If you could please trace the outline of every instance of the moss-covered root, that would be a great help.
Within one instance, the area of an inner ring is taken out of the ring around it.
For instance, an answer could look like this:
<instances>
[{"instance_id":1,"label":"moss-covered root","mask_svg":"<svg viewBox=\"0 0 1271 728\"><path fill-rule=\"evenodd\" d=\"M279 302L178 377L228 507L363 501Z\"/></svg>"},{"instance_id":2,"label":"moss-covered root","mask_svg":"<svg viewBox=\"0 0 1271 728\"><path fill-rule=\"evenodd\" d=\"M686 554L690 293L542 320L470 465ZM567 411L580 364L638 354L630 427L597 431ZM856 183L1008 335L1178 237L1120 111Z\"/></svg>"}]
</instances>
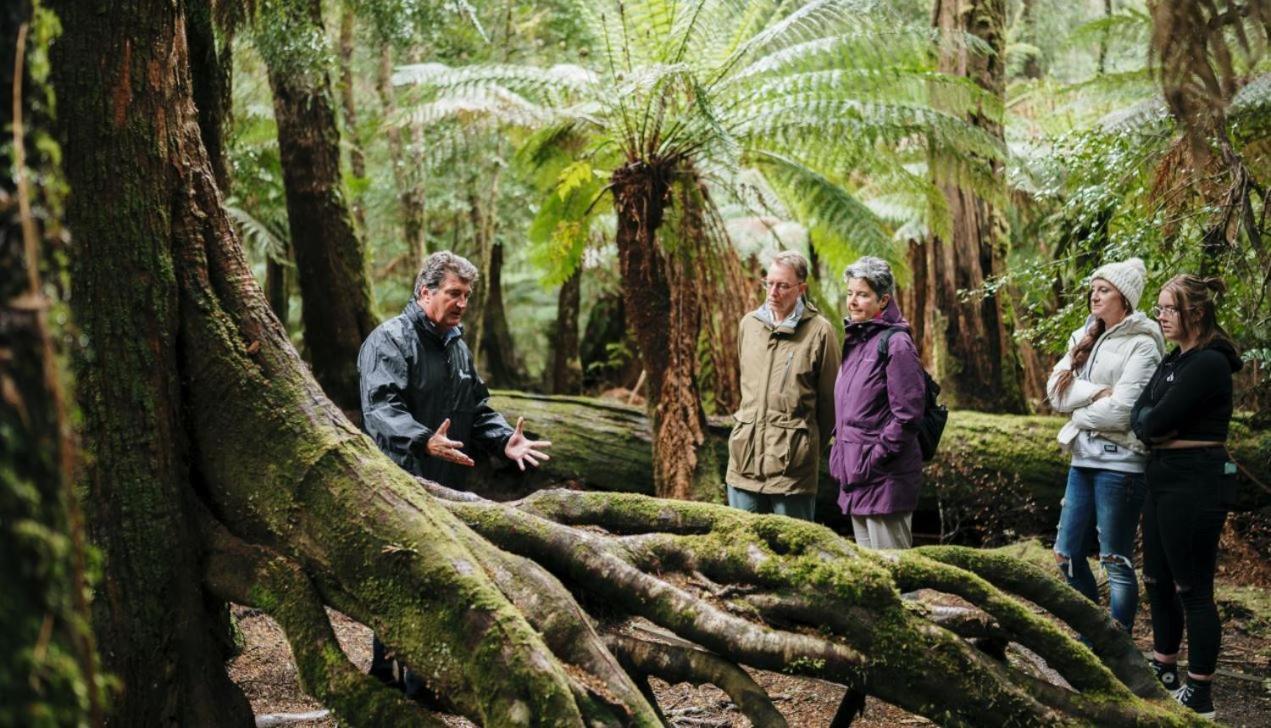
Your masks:
<instances>
[{"instance_id":1,"label":"moss-covered root","mask_svg":"<svg viewBox=\"0 0 1271 728\"><path fill-rule=\"evenodd\" d=\"M1100 692L1114 698L1133 696L1088 649L1068 637L1046 618L1038 615L982 578L968 571L926 556L919 550L896 552L891 562L893 575L902 592L927 588L959 596L990 614L1013 639L1036 652L1078 690Z\"/></svg>"},{"instance_id":2,"label":"moss-covered root","mask_svg":"<svg viewBox=\"0 0 1271 728\"><path fill-rule=\"evenodd\" d=\"M204 580L210 591L221 598L261 609L277 621L282 628L293 651L302 689L333 710L342 722L354 726L446 726L442 720L359 670L349 662L339 646L318 594L311 581L295 563L262 547L249 545L233 537L219 526L205 524L204 536L209 552L206 562Z\"/></svg>"},{"instance_id":3,"label":"moss-covered root","mask_svg":"<svg viewBox=\"0 0 1271 728\"><path fill-rule=\"evenodd\" d=\"M990 551L948 546L930 546L916 550L930 558L974 573L997 587L1026 598L1057 617L1091 642L1095 653L1120 681L1141 697L1161 699L1165 697L1164 691L1150 671L1130 636L1117 626L1105 612L1049 573L1032 564L997 550Z\"/></svg>"},{"instance_id":4,"label":"moss-covered root","mask_svg":"<svg viewBox=\"0 0 1271 728\"><path fill-rule=\"evenodd\" d=\"M588 532L563 526L507 506L446 502L446 507L495 545L537 561L558 576L576 584L585 584L589 592L716 652L760 668L820 677L851 686L860 686L865 667L865 659L851 648L811 636L777 631L735 617L658 578L641 571L622 557L623 549L612 541Z\"/></svg>"},{"instance_id":5,"label":"moss-covered root","mask_svg":"<svg viewBox=\"0 0 1271 728\"><path fill-rule=\"evenodd\" d=\"M631 672L659 677L670 683L688 682L695 685L710 683L723 690L754 725L775 728L785 728L787 723L764 690L741 668L714 654L693 648L673 645L627 636L610 635L605 638L605 643Z\"/></svg>"},{"instance_id":6,"label":"moss-covered root","mask_svg":"<svg viewBox=\"0 0 1271 728\"><path fill-rule=\"evenodd\" d=\"M545 643L557 658L578 669L569 671L577 692L586 692L587 698L578 700L588 725L603 725L612 721L615 714L623 716L621 723L628 726L662 726L659 715L595 631L588 617L561 583L545 569L533 561L495 548L470 533L465 543L494 583L542 636ZM608 716L589 709L593 700L606 703Z\"/></svg>"}]
</instances>

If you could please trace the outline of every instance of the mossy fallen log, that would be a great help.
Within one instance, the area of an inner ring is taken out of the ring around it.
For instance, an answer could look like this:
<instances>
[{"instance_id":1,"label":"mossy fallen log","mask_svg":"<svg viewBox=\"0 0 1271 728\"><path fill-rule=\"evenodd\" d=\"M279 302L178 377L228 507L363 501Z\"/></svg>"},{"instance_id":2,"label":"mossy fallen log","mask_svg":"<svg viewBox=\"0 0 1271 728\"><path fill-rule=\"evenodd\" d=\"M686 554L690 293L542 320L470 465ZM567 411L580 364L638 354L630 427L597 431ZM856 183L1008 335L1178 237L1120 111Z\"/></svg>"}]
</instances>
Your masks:
<instances>
[{"instance_id":1,"label":"mossy fallen log","mask_svg":"<svg viewBox=\"0 0 1271 728\"><path fill-rule=\"evenodd\" d=\"M918 517L929 524L937 521L945 535L957 532L971 541L1010 542L1022 536L1050 533L1056 524L1069 461L1054 439L1064 419L1058 417L985 414L971 411L953 411L937 458L927 466ZM649 421L642 409L604 400L499 391L493 394L493 406L510 417L525 416L529 433L552 441L552 459L536 472L521 474L516 469L481 463L473 489L494 497L513 497L547 487L570 487L649 494L653 493ZM1234 425L1230 451L1242 467L1239 478L1237 510L1251 510L1271 505L1271 494L1254 480L1271 483L1271 430L1253 431L1238 423ZM836 503L837 487L823 465L817 517L831 523L839 518ZM711 418L708 444L714 448L722 470L727 461L726 445L732 420ZM722 471L717 499L723 500Z\"/></svg>"}]
</instances>

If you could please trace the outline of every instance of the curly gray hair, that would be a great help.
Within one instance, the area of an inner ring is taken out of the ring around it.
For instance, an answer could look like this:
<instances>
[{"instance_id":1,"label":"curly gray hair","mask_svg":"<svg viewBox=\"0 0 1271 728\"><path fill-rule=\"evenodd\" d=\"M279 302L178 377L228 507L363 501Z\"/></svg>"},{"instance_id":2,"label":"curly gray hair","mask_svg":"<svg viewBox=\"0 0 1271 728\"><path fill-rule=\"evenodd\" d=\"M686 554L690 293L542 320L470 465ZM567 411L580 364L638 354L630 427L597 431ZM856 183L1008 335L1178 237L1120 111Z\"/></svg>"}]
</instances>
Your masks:
<instances>
[{"instance_id":1,"label":"curly gray hair","mask_svg":"<svg viewBox=\"0 0 1271 728\"><path fill-rule=\"evenodd\" d=\"M855 279L863 279L880 298L885 295L893 295L895 287L894 275L888 263L880 258L865 255L846 267L843 278L845 282Z\"/></svg>"},{"instance_id":2,"label":"curly gray hair","mask_svg":"<svg viewBox=\"0 0 1271 728\"><path fill-rule=\"evenodd\" d=\"M447 274L451 274L470 285L476 281L479 276L477 267L465 258L449 251L439 251L427 256L416 278L414 286L414 298L419 299L425 287L431 292L435 292L444 281Z\"/></svg>"}]
</instances>

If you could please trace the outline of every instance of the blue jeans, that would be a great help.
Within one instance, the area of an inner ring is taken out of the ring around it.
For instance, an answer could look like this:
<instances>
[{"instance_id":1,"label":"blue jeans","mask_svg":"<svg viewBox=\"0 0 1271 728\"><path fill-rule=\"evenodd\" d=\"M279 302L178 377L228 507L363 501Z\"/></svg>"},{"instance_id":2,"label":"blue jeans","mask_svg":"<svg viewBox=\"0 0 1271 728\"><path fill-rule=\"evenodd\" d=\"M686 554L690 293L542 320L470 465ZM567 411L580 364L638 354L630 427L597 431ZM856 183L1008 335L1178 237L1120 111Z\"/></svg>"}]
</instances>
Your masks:
<instances>
[{"instance_id":1,"label":"blue jeans","mask_svg":"<svg viewBox=\"0 0 1271 728\"><path fill-rule=\"evenodd\" d=\"M764 494L738 489L730 485L727 488L728 506L755 513L771 513L809 521L814 521L815 494L796 494L786 495Z\"/></svg>"},{"instance_id":2,"label":"blue jeans","mask_svg":"<svg viewBox=\"0 0 1271 728\"><path fill-rule=\"evenodd\" d=\"M1059 567L1070 585L1097 604L1099 600L1097 586L1086 557L1096 530L1101 564L1109 582L1111 615L1127 632L1132 629L1138 605L1138 584L1132 560L1136 532L1146 494L1144 475L1087 467L1070 467L1054 549Z\"/></svg>"}]
</instances>

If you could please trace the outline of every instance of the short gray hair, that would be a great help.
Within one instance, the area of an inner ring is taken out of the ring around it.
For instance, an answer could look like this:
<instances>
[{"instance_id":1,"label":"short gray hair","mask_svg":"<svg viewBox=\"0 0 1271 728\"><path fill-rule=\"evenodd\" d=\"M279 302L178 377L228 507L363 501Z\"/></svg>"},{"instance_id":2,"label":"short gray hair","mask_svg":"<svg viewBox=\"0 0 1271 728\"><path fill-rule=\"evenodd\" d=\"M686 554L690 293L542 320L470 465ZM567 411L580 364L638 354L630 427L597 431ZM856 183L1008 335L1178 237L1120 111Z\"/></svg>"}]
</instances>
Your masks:
<instances>
[{"instance_id":1,"label":"short gray hair","mask_svg":"<svg viewBox=\"0 0 1271 728\"><path fill-rule=\"evenodd\" d=\"M888 263L880 258L869 256L860 258L848 266L844 273L844 283L854 279L863 279L880 298L885 295L894 295L895 281L893 273Z\"/></svg>"},{"instance_id":2,"label":"short gray hair","mask_svg":"<svg viewBox=\"0 0 1271 728\"><path fill-rule=\"evenodd\" d=\"M805 282L807 278L809 270L809 263L806 257L797 251L788 250L779 252L773 256L769 268L778 265L782 265L788 267L793 271L800 282Z\"/></svg>"},{"instance_id":3,"label":"short gray hair","mask_svg":"<svg viewBox=\"0 0 1271 728\"><path fill-rule=\"evenodd\" d=\"M435 292L442 284L448 274L453 275L469 285L477 280L479 273L475 265L463 257L448 251L439 251L427 256L416 278L414 286L414 298L419 299L425 287L431 292Z\"/></svg>"}]
</instances>

